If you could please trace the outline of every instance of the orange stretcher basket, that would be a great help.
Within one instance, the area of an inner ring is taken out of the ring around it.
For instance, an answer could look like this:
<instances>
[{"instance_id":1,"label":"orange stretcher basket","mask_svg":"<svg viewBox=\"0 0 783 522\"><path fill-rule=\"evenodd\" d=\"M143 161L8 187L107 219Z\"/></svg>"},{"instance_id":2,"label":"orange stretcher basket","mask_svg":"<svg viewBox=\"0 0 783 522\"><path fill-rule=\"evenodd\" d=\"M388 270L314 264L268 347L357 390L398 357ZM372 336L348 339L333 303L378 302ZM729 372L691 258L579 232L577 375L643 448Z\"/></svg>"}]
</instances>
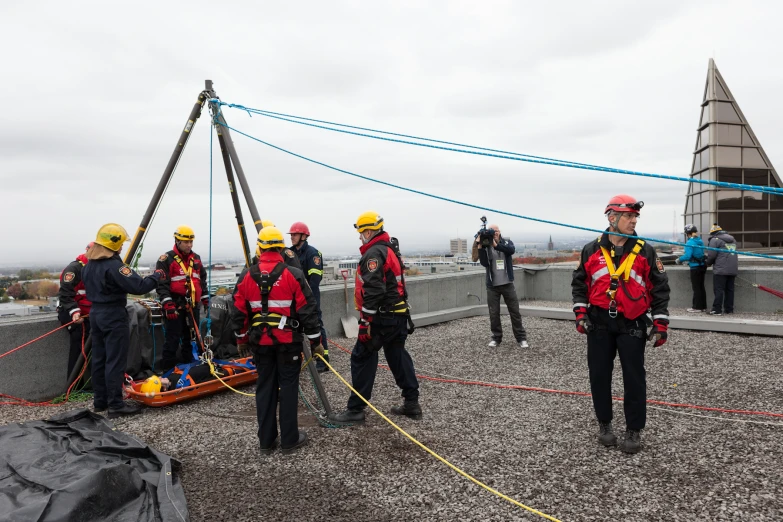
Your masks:
<instances>
[{"instance_id":1,"label":"orange stretcher basket","mask_svg":"<svg viewBox=\"0 0 783 522\"><path fill-rule=\"evenodd\" d=\"M257 378L257 370L246 370L222 377L223 382L216 379L185 387L157 393L144 393L139 390L144 381L136 381L125 387L129 398L151 407L160 407L195 399L227 390L225 383L234 388L255 382ZM252 357L237 359L232 362L241 363L252 361ZM223 364L223 368L231 368L230 363Z\"/></svg>"}]
</instances>

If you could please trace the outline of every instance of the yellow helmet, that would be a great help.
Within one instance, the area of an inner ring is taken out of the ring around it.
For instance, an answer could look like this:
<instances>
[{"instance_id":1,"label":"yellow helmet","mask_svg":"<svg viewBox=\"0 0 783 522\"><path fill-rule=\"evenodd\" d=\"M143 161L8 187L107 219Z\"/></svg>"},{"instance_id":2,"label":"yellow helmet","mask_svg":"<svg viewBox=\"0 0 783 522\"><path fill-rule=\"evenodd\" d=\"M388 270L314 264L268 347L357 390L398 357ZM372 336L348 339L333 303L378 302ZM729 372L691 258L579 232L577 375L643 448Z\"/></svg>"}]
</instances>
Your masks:
<instances>
[{"instance_id":1,"label":"yellow helmet","mask_svg":"<svg viewBox=\"0 0 783 522\"><path fill-rule=\"evenodd\" d=\"M195 239L195 235L193 230L190 226L181 225L175 230L174 235L174 239L182 241L191 241Z\"/></svg>"},{"instance_id":2,"label":"yellow helmet","mask_svg":"<svg viewBox=\"0 0 783 522\"><path fill-rule=\"evenodd\" d=\"M162 386L160 378L154 375L144 381L140 387L140 391L143 393L160 393Z\"/></svg>"},{"instance_id":3,"label":"yellow helmet","mask_svg":"<svg viewBox=\"0 0 783 522\"><path fill-rule=\"evenodd\" d=\"M96 243L116 252L120 250L124 242L130 241L127 231L120 225L115 223L109 223L102 226L97 233L95 243Z\"/></svg>"},{"instance_id":4,"label":"yellow helmet","mask_svg":"<svg viewBox=\"0 0 783 522\"><path fill-rule=\"evenodd\" d=\"M275 227L275 224L270 220L261 220L261 223L262 229L268 227Z\"/></svg>"},{"instance_id":5,"label":"yellow helmet","mask_svg":"<svg viewBox=\"0 0 783 522\"><path fill-rule=\"evenodd\" d=\"M259 232L257 241L258 249L262 250L274 248L278 247L285 248L285 246L282 232L274 226L266 226Z\"/></svg>"},{"instance_id":6,"label":"yellow helmet","mask_svg":"<svg viewBox=\"0 0 783 522\"><path fill-rule=\"evenodd\" d=\"M380 230L383 226L384 219L376 212L372 211L368 211L361 214L354 225L358 232L362 233L366 230Z\"/></svg>"}]
</instances>

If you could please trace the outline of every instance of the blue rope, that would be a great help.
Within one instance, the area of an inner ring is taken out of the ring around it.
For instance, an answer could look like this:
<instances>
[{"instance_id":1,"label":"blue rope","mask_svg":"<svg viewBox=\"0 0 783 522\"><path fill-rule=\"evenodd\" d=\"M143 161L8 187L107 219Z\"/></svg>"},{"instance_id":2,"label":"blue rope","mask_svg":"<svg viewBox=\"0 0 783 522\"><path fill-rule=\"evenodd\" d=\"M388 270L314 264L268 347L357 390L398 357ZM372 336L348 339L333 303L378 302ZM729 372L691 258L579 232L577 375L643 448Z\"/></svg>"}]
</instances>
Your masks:
<instances>
[{"instance_id":1,"label":"blue rope","mask_svg":"<svg viewBox=\"0 0 783 522\"><path fill-rule=\"evenodd\" d=\"M277 150L304 160L350 176L420 195L468 207L536 222L601 234L606 233L612 235L634 239L638 238L650 242L654 242L677 246L686 246L686 243L630 235L557 222L544 219L526 216L449 198L398 185L351 172L304 156L282 148L226 125L219 123L223 126L232 131ZM701 248L721 252L727 252L733 254L740 254L749 256L783 261L783 257L743 251L735 251L705 246Z\"/></svg>"},{"instance_id":2,"label":"blue rope","mask_svg":"<svg viewBox=\"0 0 783 522\"><path fill-rule=\"evenodd\" d=\"M619 169L569 161L472 146L437 140L387 132L305 118L301 119L375 132L384 134L407 137L420 140L472 148L477 150L466 150L414 142L333 128L279 116L275 113L245 107L241 105L222 102L215 99L216 103L266 117L326 130L380 140L454 152L533 163L612 173L709 185L738 190L750 191L776 195L783 195L783 188L779 188L708 180L696 179L688 177L674 176ZM492 151L503 153L499 154L478 151ZM289 116L293 118L301 118L296 116Z\"/></svg>"}]
</instances>

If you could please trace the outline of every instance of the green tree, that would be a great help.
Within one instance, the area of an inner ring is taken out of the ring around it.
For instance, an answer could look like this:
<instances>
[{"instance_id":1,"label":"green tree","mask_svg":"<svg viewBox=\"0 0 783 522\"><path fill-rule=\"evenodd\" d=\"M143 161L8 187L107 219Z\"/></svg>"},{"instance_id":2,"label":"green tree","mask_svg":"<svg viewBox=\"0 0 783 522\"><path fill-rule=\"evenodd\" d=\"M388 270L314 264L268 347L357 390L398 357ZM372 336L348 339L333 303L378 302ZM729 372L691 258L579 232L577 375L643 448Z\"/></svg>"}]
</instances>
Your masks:
<instances>
[{"instance_id":1,"label":"green tree","mask_svg":"<svg viewBox=\"0 0 783 522\"><path fill-rule=\"evenodd\" d=\"M34 279L34 273L32 270L28 269L21 269L18 274L18 276L19 280L24 281L32 279Z\"/></svg>"}]
</instances>

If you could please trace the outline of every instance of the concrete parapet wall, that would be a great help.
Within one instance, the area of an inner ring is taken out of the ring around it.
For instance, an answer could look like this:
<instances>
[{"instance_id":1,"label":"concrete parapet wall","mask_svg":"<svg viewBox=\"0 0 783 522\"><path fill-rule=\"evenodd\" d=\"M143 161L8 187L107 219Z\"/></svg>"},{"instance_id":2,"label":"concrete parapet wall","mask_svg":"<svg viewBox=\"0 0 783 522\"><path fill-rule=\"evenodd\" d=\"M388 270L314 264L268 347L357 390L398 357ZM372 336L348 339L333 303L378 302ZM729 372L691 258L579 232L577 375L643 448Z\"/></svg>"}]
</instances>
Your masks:
<instances>
[{"instance_id":1,"label":"concrete parapet wall","mask_svg":"<svg viewBox=\"0 0 783 522\"><path fill-rule=\"evenodd\" d=\"M751 286L754 283L783 291L783 269L763 267L741 268L735 286L735 312L772 313L783 308L783 300ZM524 271L524 298L551 301L571 301L571 280L572 268L558 266L539 271ZM678 266L666 267L671 291L670 307L689 308L692 303L692 294L689 268ZM708 306L713 302L712 270L708 270L705 282Z\"/></svg>"},{"instance_id":2,"label":"concrete parapet wall","mask_svg":"<svg viewBox=\"0 0 783 522\"><path fill-rule=\"evenodd\" d=\"M57 332L52 335L0 360L0 392L33 400L44 400L65 392L68 340L65 332ZM407 279L411 308L419 326L486 313L486 295L485 276L483 270L412 277ZM771 313L783 308L783 300L752 287L748 281L783 291L783 269L754 267L741 270L735 293L735 308L737 312ZM571 302L570 286L572 269L567 267L550 267L536 272L521 270L515 271L515 285L520 299ZM56 318L51 316L10 322L0 321L0 355L59 326ZM325 327L331 336L343 336L340 318L346 313L346 303L342 286L330 285L321 289L321 302ZM676 307L688 307L691 303L691 288L688 269L684 267L668 267L671 290L671 306ZM348 286L348 298L352 316L359 317L353 307L353 283ZM712 298L711 270L707 275L708 303ZM523 302L523 313L537 315L535 310L526 310ZM556 312L551 312L553 318L561 318ZM571 319L569 311L562 318Z\"/></svg>"}]
</instances>

